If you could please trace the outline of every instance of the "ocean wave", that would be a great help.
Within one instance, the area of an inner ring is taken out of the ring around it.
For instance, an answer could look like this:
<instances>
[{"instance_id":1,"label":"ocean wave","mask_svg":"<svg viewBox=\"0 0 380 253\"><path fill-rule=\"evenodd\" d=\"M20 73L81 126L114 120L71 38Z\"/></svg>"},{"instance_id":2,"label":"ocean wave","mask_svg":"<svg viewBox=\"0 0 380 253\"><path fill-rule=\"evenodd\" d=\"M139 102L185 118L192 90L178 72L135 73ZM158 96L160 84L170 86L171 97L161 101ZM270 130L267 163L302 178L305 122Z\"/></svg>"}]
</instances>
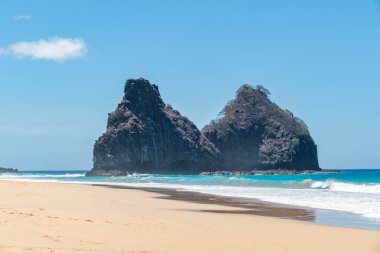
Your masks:
<instances>
[{"instance_id":1,"label":"ocean wave","mask_svg":"<svg viewBox=\"0 0 380 253\"><path fill-rule=\"evenodd\" d=\"M310 187L314 189L328 189L332 191L350 192L355 193L363 193L380 194L380 184L355 184L351 183L339 182L332 180L327 180L325 181L317 181L311 182L311 183Z\"/></svg>"},{"instance_id":2,"label":"ocean wave","mask_svg":"<svg viewBox=\"0 0 380 253\"><path fill-rule=\"evenodd\" d=\"M333 181L329 180L323 181L311 181L313 180L309 181L310 183L310 187L314 189L325 189L330 188L331 184L332 186Z\"/></svg>"}]
</instances>

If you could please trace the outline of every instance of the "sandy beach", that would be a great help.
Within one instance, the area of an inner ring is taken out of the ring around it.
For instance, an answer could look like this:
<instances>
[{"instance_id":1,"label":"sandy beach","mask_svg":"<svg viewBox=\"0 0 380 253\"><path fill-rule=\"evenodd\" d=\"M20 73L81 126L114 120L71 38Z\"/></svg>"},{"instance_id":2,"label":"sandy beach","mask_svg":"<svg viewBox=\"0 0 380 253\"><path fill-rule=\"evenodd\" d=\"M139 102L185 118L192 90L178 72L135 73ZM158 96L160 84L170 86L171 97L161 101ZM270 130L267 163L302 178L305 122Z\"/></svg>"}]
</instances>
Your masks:
<instances>
[{"instance_id":1,"label":"sandy beach","mask_svg":"<svg viewBox=\"0 0 380 253\"><path fill-rule=\"evenodd\" d=\"M150 253L179 252L200 253L205 252L232 253L245 252L270 253L295 252L304 253L313 252L350 253L380 253L380 231L375 231L325 226L308 222L244 214L244 208L198 203L162 198L162 194L132 189L119 189L95 186L28 182L0 181L0 252L39 252L129 252ZM201 212L207 210L216 212Z\"/></svg>"}]
</instances>

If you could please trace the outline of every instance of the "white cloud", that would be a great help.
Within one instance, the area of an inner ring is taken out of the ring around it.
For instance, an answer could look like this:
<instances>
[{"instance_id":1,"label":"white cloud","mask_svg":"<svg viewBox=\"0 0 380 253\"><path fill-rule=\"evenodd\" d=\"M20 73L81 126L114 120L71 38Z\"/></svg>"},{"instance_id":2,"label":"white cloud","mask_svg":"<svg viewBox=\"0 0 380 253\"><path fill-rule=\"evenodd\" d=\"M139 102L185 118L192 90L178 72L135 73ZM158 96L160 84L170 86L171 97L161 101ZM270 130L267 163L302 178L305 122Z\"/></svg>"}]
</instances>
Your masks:
<instances>
[{"instance_id":1,"label":"white cloud","mask_svg":"<svg viewBox=\"0 0 380 253\"><path fill-rule=\"evenodd\" d=\"M26 14L22 15L17 15L12 18L15 20L31 20L32 18L32 16L28 14L24 15Z\"/></svg>"},{"instance_id":2,"label":"white cloud","mask_svg":"<svg viewBox=\"0 0 380 253\"><path fill-rule=\"evenodd\" d=\"M4 53L13 55L19 58L29 58L39 60L51 60L59 62L62 62L66 60L84 57L87 52L87 48L85 43L83 39L75 38L74 39L68 38L61 38L55 37L47 40L42 39L37 41L23 41L12 44L8 48L4 49L0 49L0 54Z\"/></svg>"}]
</instances>

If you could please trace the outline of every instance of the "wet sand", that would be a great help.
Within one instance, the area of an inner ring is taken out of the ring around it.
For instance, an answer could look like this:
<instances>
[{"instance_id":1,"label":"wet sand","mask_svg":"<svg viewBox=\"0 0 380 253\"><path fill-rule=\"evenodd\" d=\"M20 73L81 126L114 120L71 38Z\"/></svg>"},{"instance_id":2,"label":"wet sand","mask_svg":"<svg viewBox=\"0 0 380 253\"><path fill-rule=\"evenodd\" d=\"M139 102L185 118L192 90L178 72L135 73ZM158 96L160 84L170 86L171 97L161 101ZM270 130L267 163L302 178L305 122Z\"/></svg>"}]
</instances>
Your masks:
<instances>
[{"instance_id":1,"label":"wet sand","mask_svg":"<svg viewBox=\"0 0 380 253\"><path fill-rule=\"evenodd\" d=\"M202 204L209 204L216 205L239 208L240 209L231 209L227 210L221 209L220 210L214 209L209 210L207 209L201 209L196 211L219 213L242 214L266 216L269 217L283 218L295 220L309 221L312 222L315 220L315 210L287 205L280 204L262 201L257 199L253 199L230 197L225 197L188 191L179 191L174 189L156 188L152 188L146 187L142 188L138 188L122 186L113 186L98 184L93 184L96 186L106 187L120 189L136 189L160 194L159 198L172 200L185 201Z\"/></svg>"},{"instance_id":2,"label":"wet sand","mask_svg":"<svg viewBox=\"0 0 380 253\"><path fill-rule=\"evenodd\" d=\"M307 209L291 210L268 206L263 207L257 203L248 205L235 200L220 199L208 196L174 195L159 192L78 185L28 182L0 181L0 252L110 252L169 253L173 252L204 253L216 252L223 253L255 252L260 253L306 253L310 252L355 253L380 253L380 231L374 231L326 226L304 221L282 219L251 214L266 214L273 217L283 212L285 216L303 219L312 216Z\"/></svg>"},{"instance_id":3,"label":"wet sand","mask_svg":"<svg viewBox=\"0 0 380 253\"><path fill-rule=\"evenodd\" d=\"M204 212L223 213L237 214L256 215L286 219L306 221L326 225L342 227L367 229L380 231L380 220L364 217L360 215L346 212L321 209L317 209L291 205L269 202L251 198L228 197L187 191L183 191L179 189L157 188L158 187L153 188L145 187L141 188L121 186L113 186L98 184L96 186L124 189L137 189L162 194L159 198L175 200L186 201L203 204L209 204L241 208L238 210L209 210L205 209L199 210Z\"/></svg>"}]
</instances>

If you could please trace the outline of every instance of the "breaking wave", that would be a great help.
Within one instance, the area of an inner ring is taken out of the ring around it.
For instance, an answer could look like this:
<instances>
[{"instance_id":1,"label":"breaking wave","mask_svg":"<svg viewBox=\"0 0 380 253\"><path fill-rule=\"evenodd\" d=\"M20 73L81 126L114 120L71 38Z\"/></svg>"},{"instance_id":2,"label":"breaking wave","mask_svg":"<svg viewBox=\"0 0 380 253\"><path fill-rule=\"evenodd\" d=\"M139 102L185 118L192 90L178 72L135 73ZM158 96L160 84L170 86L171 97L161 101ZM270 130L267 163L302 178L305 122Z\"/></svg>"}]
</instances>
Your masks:
<instances>
[{"instance_id":1,"label":"breaking wave","mask_svg":"<svg viewBox=\"0 0 380 253\"><path fill-rule=\"evenodd\" d=\"M332 180L327 180L325 181L315 181L311 183L310 187L314 189L328 189L332 191L348 192L357 193L365 193L376 194L380 194L380 184L357 184L351 183L339 182Z\"/></svg>"}]
</instances>

